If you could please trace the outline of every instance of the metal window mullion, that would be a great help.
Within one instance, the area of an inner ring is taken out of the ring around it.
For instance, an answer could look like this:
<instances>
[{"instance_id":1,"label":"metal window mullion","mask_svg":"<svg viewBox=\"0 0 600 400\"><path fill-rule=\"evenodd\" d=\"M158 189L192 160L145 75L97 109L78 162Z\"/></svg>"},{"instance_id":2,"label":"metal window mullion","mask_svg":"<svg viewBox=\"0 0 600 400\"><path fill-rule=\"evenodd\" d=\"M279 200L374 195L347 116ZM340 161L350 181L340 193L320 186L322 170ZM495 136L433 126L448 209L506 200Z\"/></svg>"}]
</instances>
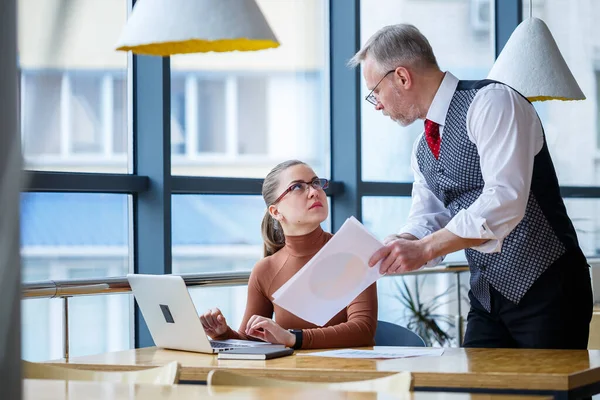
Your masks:
<instances>
[{"instance_id":1,"label":"metal window mullion","mask_svg":"<svg viewBox=\"0 0 600 400\"><path fill-rule=\"evenodd\" d=\"M33 171L24 171L25 184L21 191L32 192L64 192L87 193L137 193L146 191L149 187L149 181L148 177L125 174L89 173L65 172Z\"/></svg>"},{"instance_id":2,"label":"metal window mullion","mask_svg":"<svg viewBox=\"0 0 600 400\"><path fill-rule=\"evenodd\" d=\"M185 83L185 128L183 133L185 140L185 154L188 159L193 159L198 152L198 134L199 130L198 109L199 105L198 80L197 75L191 73L186 76Z\"/></svg>"},{"instance_id":3,"label":"metal window mullion","mask_svg":"<svg viewBox=\"0 0 600 400\"><path fill-rule=\"evenodd\" d=\"M71 80L69 75L66 71L62 76L61 81L60 106L60 156L67 159L72 150L72 129L71 106L72 95Z\"/></svg>"},{"instance_id":4,"label":"metal window mullion","mask_svg":"<svg viewBox=\"0 0 600 400\"><path fill-rule=\"evenodd\" d=\"M21 147L23 152L23 156L27 159L27 153L26 155L28 149L26 145L28 139L25 133L27 128L25 124L26 119L24 113L26 103L28 99L27 98L26 82L28 78L23 70L19 70L19 77L20 85L18 89L19 103L19 119L21 135Z\"/></svg>"},{"instance_id":5,"label":"metal window mullion","mask_svg":"<svg viewBox=\"0 0 600 400\"><path fill-rule=\"evenodd\" d=\"M410 197L412 194L412 183L408 182L361 182L360 187L360 191L362 196L382 196L405 197Z\"/></svg>"},{"instance_id":6,"label":"metal window mullion","mask_svg":"<svg viewBox=\"0 0 600 400\"><path fill-rule=\"evenodd\" d=\"M360 187L361 177L361 140L360 87L360 68L351 69L346 66L347 61L353 56L360 46L360 0L330 0L329 7L330 61L330 111L331 133L331 172L332 180L342 183L344 190L340 195L332 198L332 210L331 215L333 231L337 231L348 217L354 216L361 221L362 211Z\"/></svg>"},{"instance_id":7,"label":"metal window mullion","mask_svg":"<svg viewBox=\"0 0 600 400\"><path fill-rule=\"evenodd\" d=\"M238 154L238 82L236 76L231 76L225 79L225 131L226 142L225 145L225 151L228 157L232 159Z\"/></svg>"},{"instance_id":8,"label":"metal window mullion","mask_svg":"<svg viewBox=\"0 0 600 400\"><path fill-rule=\"evenodd\" d=\"M171 189L173 194L208 194L231 195L261 195L263 179L247 178L204 177L194 176L180 176L174 175L172 179ZM325 190L327 195L335 198L342 195L345 189L343 183L335 181L330 181L329 188Z\"/></svg>"},{"instance_id":9,"label":"metal window mullion","mask_svg":"<svg viewBox=\"0 0 600 400\"><path fill-rule=\"evenodd\" d=\"M133 162L134 174L147 176L150 182L149 189L133 196L133 248L134 272L148 274L168 274L172 272L171 245L171 174L170 101L170 59L166 57L138 56L133 55L132 60L133 98ZM139 308L134 306L134 342L136 348L154 345L152 339Z\"/></svg>"},{"instance_id":10,"label":"metal window mullion","mask_svg":"<svg viewBox=\"0 0 600 400\"><path fill-rule=\"evenodd\" d=\"M497 58L514 30L522 20L522 8L523 4L522 0L495 0L495 10L494 14L495 18L494 31L495 57Z\"/></svg>"},{"instance_id":11,"label":"metal window mullion","mask_svg":"<svg viewBox=\"0 0 600 400\"><path fill-rule=\"evenodd\" d=\"M113 153L113 140L114 134L113 130L114 108L114 81L113 77L110 73L106 73L102 78L101 89L101 105L102 131L103 153L106 158L110 158Z\"/></svg>"}]
</instances>

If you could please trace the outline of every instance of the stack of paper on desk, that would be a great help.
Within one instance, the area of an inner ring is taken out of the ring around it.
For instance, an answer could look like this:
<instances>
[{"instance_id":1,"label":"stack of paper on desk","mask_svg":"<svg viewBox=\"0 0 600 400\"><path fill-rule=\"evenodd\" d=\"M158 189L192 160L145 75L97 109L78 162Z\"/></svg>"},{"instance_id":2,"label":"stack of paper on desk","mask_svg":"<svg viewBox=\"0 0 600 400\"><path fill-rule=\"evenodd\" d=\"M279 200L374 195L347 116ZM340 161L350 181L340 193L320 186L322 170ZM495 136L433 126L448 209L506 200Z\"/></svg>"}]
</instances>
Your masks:
<instances>
[{"instance_id":1,"label":"stack of paper on desk","mask_svg":"<svg viewBox=\"0 0 600 400\"><path fill-rule=\"evenodd\" d=\"M423 357L430 356L441 356L444 352L444 348L430 348L422 347L418 348L404 347L381 347L375 346L373 350L346 349L332 350L319 352L305 353L298 353L297 356L315 356L322 357L345 358L374 359L397 358Z\"/></svg>"},{"instance_id":2,"label":"stack of paper on desk","mask_svg":"<svg viewBox=\"0 0 600 400\"><path fill-rule=\"evenodd\" d=\"M384 245L376 238L355 218L351 216L342 226L339 230L319 252L297 273L287 282L273 294L274 303L301 318L316 325L322 326L343 309L363 291L382 276L379 272L379 264L371 268L368 265L368 261L375 251Z\"/></svg>"}]
</instances>

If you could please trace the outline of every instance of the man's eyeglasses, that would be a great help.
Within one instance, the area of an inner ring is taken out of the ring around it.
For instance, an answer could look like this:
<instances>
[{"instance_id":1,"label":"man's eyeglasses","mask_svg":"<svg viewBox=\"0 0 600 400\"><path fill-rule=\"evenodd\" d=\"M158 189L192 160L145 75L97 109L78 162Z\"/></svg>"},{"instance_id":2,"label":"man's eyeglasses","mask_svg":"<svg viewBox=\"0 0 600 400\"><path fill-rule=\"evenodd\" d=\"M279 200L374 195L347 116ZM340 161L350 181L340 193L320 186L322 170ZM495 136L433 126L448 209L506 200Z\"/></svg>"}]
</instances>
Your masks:
<instances>
[{"instance_id":1,"label":"man's eyeglasses","mask_svg":"<svg viewBox=\"0 0 600 400\"><path fill-rule=\"evenodd\" d=\"M379 85L390 73L395 72L395 69L387 72L380 80L371 91L365 98L365 100L372 104L372 105L377 106L378 101L373 93Z\"/></svg>"},{"instance_id":2,"label":"man's eyeglasses","mask_svg":"<svg viewBox=\"0 0 600 400\"><path fill-rule=\"evenodd\" d=\"M295 182L286 189L272 204L273 205L277 203L285 196L290 192L299 194L307 191L311 187L317 190L321 189L322 190L327 189L329 185L328 179L318 178L308 182L301 181Z\"/></svg>"}]
</instances>

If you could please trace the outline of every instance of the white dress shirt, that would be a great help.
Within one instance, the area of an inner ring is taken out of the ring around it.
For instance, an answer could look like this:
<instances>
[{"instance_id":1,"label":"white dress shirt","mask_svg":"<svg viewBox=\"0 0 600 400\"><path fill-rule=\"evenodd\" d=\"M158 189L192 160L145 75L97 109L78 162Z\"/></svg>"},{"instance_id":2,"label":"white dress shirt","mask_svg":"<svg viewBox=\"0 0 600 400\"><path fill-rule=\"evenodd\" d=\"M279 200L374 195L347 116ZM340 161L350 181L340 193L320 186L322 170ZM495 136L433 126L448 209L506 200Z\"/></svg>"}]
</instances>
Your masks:
<instances>
[{"instance_id":1,"label":"white dress shirt","mask_svg":"<svg viewBox=\"0 0 600 400\"><path fill-rule=\"evenodd\" d=\"M421 137L415 141L411 161L415 179L412 191L412 204L407 223L399 233L409 233L420 239L444 227L459 237L473 239L489 239L484 244L472 248L485 253L501 252L503 240L523 218L528 200L532 177L534 157L542 149L544 140L541 123L532 105L517 93L502 84L490 84L478 90L466 115L467 133L470 141L475 144L480 158L481 172L485 183L482 193L474 203L466 209L461 210L453 217L431 190L419 168L416 156L416 149ZM442 142L446 115L459 80L447 71L428 111L426 118L440 125L440 134ZM433 266L442 261L443 257L430 261L425 266Z\"/></svg>"}]
</instances>

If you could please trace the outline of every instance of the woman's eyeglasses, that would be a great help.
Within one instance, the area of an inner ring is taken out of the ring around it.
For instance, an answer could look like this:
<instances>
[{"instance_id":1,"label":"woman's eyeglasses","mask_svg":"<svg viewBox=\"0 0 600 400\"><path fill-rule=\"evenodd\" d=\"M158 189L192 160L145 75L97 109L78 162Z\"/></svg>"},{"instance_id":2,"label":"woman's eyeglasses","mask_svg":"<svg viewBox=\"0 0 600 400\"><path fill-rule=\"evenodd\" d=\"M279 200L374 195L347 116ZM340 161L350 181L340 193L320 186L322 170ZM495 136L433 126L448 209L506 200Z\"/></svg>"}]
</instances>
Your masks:
<instances>
[{"instance_id":1,"label":"woman's eyeglasses","mask_svg":"<svg viewBox=\"0 0 600 400\"><path fill-rule=\"evenodd\" d=\"M304 193L311 187L317 190L321 189L322 190L327 189L329 185L329 180L322 178L318 178L308 182L301 181L295 182L291 185L272 203L273 205L277 203L285 196L289 193L295 193L299 194Z\"/></svg>"}]
</instances>

